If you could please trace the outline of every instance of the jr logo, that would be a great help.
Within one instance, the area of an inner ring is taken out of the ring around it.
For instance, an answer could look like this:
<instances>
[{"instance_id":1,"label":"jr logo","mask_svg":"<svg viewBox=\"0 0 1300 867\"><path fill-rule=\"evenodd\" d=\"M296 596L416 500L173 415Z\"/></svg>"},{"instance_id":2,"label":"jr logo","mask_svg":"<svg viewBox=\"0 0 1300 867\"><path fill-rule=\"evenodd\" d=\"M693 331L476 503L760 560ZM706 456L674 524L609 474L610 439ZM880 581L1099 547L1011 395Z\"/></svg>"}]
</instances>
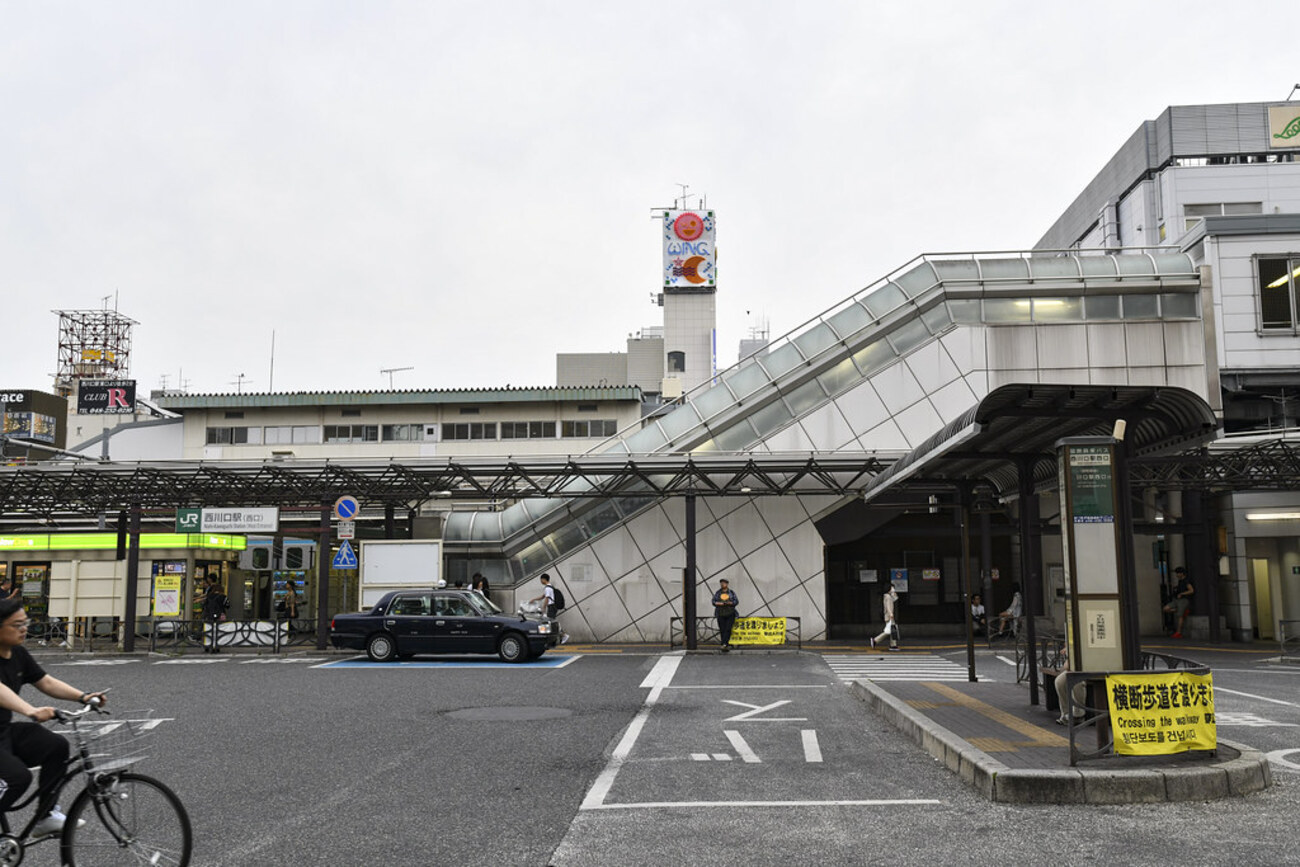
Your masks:
<instances>
[{"instance_id":1,"label":"jr logo","mask_svg":"<svg viewBox=\"0 0 1300 867\"><path fill-rule=\"evenodd\" d=\"M201 509L178 509L176 517L176 531L179 532L199 531L201 522Z\"/></svg>"}]
</instances>

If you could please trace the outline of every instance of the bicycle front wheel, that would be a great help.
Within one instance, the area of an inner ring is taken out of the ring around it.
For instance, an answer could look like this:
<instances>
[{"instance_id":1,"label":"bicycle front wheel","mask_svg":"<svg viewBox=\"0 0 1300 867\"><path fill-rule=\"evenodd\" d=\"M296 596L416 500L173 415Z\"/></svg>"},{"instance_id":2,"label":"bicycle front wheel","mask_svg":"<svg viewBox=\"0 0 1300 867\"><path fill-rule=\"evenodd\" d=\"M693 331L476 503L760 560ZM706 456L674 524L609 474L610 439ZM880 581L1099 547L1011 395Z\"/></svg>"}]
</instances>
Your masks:
<instances>
[{"instance_id":1,"label":"bicycle front wheel","mask_svg":"<svg viewBox=\"0 0 1300 867\"><path fill-rule=\"evenodd\" d=\"M125 772L107 776L89 786L79 794L69 809L61 843L62 863L68 867L114 867L118 865L173 865L183 867L189 863L192 845L191 822L179 798L164 784L147 776Z\"/></svg>"}]
</instances>

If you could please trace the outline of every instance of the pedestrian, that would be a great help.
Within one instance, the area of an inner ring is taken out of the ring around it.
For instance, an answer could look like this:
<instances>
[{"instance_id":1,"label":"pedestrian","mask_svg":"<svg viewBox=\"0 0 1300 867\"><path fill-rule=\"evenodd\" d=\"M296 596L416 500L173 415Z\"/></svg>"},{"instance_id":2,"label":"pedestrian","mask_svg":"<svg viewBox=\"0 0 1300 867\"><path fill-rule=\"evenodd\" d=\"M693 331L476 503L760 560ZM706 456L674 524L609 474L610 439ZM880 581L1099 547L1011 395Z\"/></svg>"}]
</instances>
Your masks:
<instances>
[{"instance_id":1,"label":"pedestrian","mask_svg":"<svg viewBox=\"0 0 1300 867\"><path fill-rule=\"evenodd\" d=\"M529 601L536 603L542 603L542 610L548 618L554 619L557 615L557 611L554 590L551 586L549 574L544 573L539 577L542 584L542 595Z\"/></svg>"},{"instance_id":2,"label":"pedestrian","mask_svg":"<svg viewBox=\"0 0 1300 867\"><path fill-rule=\"evenodd\" d=\"M1000 619L997 633L992 637L996 638L1005 636L1009 630L1014 637L1018 630L1019 620L1023 613L1023 602L1019 583L1014 583L1013 588L1013 596L1012 601L1008 608L999 614ZM1012 624L1008 631L1008 623Z\"/></svg>"},{"instance_id":3,"label":"pedestrian","mask_svg":"<svg viewBox=\"0 0 1300 867\"><path fill-rule=\"evenodd\" d=\"M84 703L105 701L104 692L85 693L46 673L24 646L29 618L19 599L0 599L0 812L8 810L22 795L32 781L32 768L40 766L40 788L48 791L63 777L70 753L70 746L65 738L40 724L54 718L55 708L49 706L35 707L18 695L23 685L31 684L51 698ZM28 842L59 834L67 820L57 805L32 828ZM14 714L29 717L33 722L13 722Z\"/></svg>"},{"instance_id":4,"label":"pedestrian","mask_svg":"<svg viewBox=\"0 0 1300 867\"><path fill-rule=\"evenodd\" d=\"M985 607L983 603L981 594L972 594L971 603L971 615L973 631L974 635L984 635L987 630L987 619Z\"/></svg>"},{"instance_id":5,"label":"pedestrian","mask_svg":"<svg viewBox=\"0 0 1300 867\"><path fill-rule=\"evenodd\" d=\"M204 653L220 653L218 640L219 624L225 617L229 604L228 597L222 590L215 575L208 575L206 579L206 590L203 598L201 614L211 635L211 648L205 641Z\"/></svg>"},{"instance_id":6,"label":"pedestrian","mask_svg":"<svg viewBox=\"0 0 1300 867\"><path fill-rule=\"evenodd\" d=\"M870 639L871 647L874 648L887 637L890 643L889 651L899 651L899 631L897 621L897 611L898 595L897 590L891 582L883 596L884 628L880 634Z\"/></svg>"},{"instance_id":7,"label":"pedestrian","mask_svg":"<svg viewBox=\"0 0 1300 867\"><path fill-rule=\"evenodd\" d=\"M471 589L476 590L482 594L486 598L490 598L489 593L489 582L482 574L476 572L473 576L471 585Z\"/></svg>"},{"instance_id":8,"label":"pedestrian","mask_svg":"<svg viewBox=\"0 0 1300 867\"><path fill-rule=\"evenodd\" d=\"M1182 629L1190 608L1191 599L1195 593L1195 588L1187 574L1185 567L1179 566L1174 571L1177 581L1173 597L1163 608L1163 612L1174 614L1174 629L1172 637L1176 639L1183 638Z\"/></svg>"},{"instance_id":9,"label":"pedestrian","mask_svg":"<svg viewBox=\"0 0 1300 867\"><path fill-rule=\"evenodd\" d=\"M20 589L14 586L11 579L7 578L0 582L0 600L11 599L18 598L21 594Z\"/></svg>"},{"instance_id":10,"label":"pedestrian","mask_svg":"<svg viewBox=\"0 0 1300 867\"><path fill-rule=\"evenodd\" d=\"M295 584L292 579L286 579L285 584L285 594L277 607L282 619L289 621L289 629L293 628L293 621L299 617L299 607Z\"/></svg>"},{"instance_id":11,"label":"pedestrian","mask_svg":"<svg viewBox=\"0 0 1300 867\"><path fill-rule=\"evenodd\" d=\"M719 588L713 595L712 600L718 625L722 652L728 652L731 648L730 640L737 614L738 599L734 591L730 590L728 579L719 579Z\"/></svg>"}]
</instances>

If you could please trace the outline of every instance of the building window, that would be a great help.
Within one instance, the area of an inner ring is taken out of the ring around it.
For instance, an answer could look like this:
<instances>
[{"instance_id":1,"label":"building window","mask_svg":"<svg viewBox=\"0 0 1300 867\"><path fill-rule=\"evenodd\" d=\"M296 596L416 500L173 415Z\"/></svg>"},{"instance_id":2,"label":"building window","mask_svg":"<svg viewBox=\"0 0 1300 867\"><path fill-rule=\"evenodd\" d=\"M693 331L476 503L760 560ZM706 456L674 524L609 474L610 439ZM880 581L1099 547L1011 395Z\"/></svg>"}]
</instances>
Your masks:
<instances>
[{"instance_id":1,"label":"building window","mask_svg":"<svg viewBox=\"0 0 1300 867\"><path fill-rule=\"evenodd\" d=\"M360 417L363 412L359 409L344 409L340 412L342 417Z\"/></svg>"},{"instance_id":2,"label":"building window","mask_svg":"<svg viewBox=\"0 0 1300 867\"><path fill-rule=\"evenodd\" d=\"M458 409L460 415L477 415L481 412L479 407L462 407Z\"/></svg>"},{"instance_id":3,"label":"building window","mask_svg":"<svg viewBox=\"0 0 1300 867\"><path fill-rule=\"evenodd\" d=\"M225 426L218 427L206 427L205 443L208 445L260 444L262 431L261 427Z\"/></svg>"},{"instance_id":4,"label":"building window","mask_svg":"<svg viewBox=\"0 0 1300 867\"><path fill-rule=\"evenodd\" d=\"M379 442L379 425L324 425L324 442L329 443L348 443Z\"/></svg>"},{"instance_id":5,"label":"building window","mask_svg":"<svg viewBox=\"0 0 1300 867\"><path fill-rule=\"evenodd\" d=\"M442 435L443 441L454 440L497 440L497 423L443 423Z\"/></svg>"},{"instance_id":6,"label":"building window","mask_svg":"<svg viewBox=\"0 0 1300 867\"><path fill-rule=\"evenodd\" d=\"M685 372L685 352L681 351L672 351L667 353L667 371L671 373L678 373Z\"/></svg>"},{"instance_id":7,"label":"building window","mask_svg":"<svg viewBox=\"0 0 1300 867\"><path fill-rule=\"evenodd\" d=\"M614 435L617 431L617 424L615 420L575 420L562 422L561 431L562 437L582 438L605 437Z\"/></svg>"},{"instance_id":8,"label":"building window","mask_svg":"<svg viewBox=\"0 0 1300 867\"><path fill-rule=\"evenodd\" d=\"M1267 332L1283 331L1293 334L1300 330L1297 314L1297 287L1300 282L1300 256L1288 258L1269 258L1261 257L1257 260L1258 280L1260 303L1260 329Z\"/></svg>"},{"instance_id":9,"label":"building window","mask_svg":"<svg viewBox=\"0 0 1300 867\"><path fill-rule=\"evenodd\" d=\"M244 419L244 411L226 411L223 416L227 419Z\"/></svg>"},{"instance_id":10,"label":"building window","mask_svg":"<svg viewBox=\"0 0 1300 867\"><path fill-rule=\"evenodd\" d=\"M416 424L394 424L382 426L383 440L387 442L416 442L434 438L431 436L426 437L426 429L435 430L434 425Z\"/></svg>"},{"instance_id":11,"label":"building window","mask_svg":"<svg viewBox=\"0 0 1300 867\"><path fill-rule=\"evenodd\" d=\"M272 445L297 444L317 444L321 442L321 430L319 426L313 425L283 425L279 426L265 426L263 444Z\"/></svg>"},{"instance_id":12,"label":"building window","mask_svg":"<svg viewBox=\"0 0 1300 867\"><path fill-rule=\"evenodd\" d=\"M1189 230L1198 220L1208 216L1262 214L1262 202L1240 202L1234 203L1184 204L1185 230Z\"/></svg>"},{"instance_id":13,"label":"building window","mask_svg":"<svg viewBox=\"0 0 1300 867\"><path fill-rule=\"evenodd\" d=\"M556 423L536 421L528 422L503 422L500 426L500 436L501 440L512 439L534 439L555 438L556 432Z\"/></svg>"}]
</instances>

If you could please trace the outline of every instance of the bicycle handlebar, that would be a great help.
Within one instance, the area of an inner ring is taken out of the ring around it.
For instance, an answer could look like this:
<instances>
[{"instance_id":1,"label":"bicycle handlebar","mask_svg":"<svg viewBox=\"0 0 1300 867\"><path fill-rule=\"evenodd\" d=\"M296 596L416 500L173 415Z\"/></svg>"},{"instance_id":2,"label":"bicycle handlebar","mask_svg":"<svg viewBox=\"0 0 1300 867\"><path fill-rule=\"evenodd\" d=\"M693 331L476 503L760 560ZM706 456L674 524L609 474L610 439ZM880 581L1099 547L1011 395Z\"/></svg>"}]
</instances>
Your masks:
<instances>
[{"instance_id":1,"label":"bicycle handlebar","mask_svg":"<svg viewBox=\"0 0 1300 867\"><path fill-rule=\"evenodd\" d=\"M92 712L107 715L111 712L101 708L102 699L92 698L81 710L73 711L68 711L56 708L55 711L54 719L60 722L66 723Z\"/></svg>"}]
</instances>

